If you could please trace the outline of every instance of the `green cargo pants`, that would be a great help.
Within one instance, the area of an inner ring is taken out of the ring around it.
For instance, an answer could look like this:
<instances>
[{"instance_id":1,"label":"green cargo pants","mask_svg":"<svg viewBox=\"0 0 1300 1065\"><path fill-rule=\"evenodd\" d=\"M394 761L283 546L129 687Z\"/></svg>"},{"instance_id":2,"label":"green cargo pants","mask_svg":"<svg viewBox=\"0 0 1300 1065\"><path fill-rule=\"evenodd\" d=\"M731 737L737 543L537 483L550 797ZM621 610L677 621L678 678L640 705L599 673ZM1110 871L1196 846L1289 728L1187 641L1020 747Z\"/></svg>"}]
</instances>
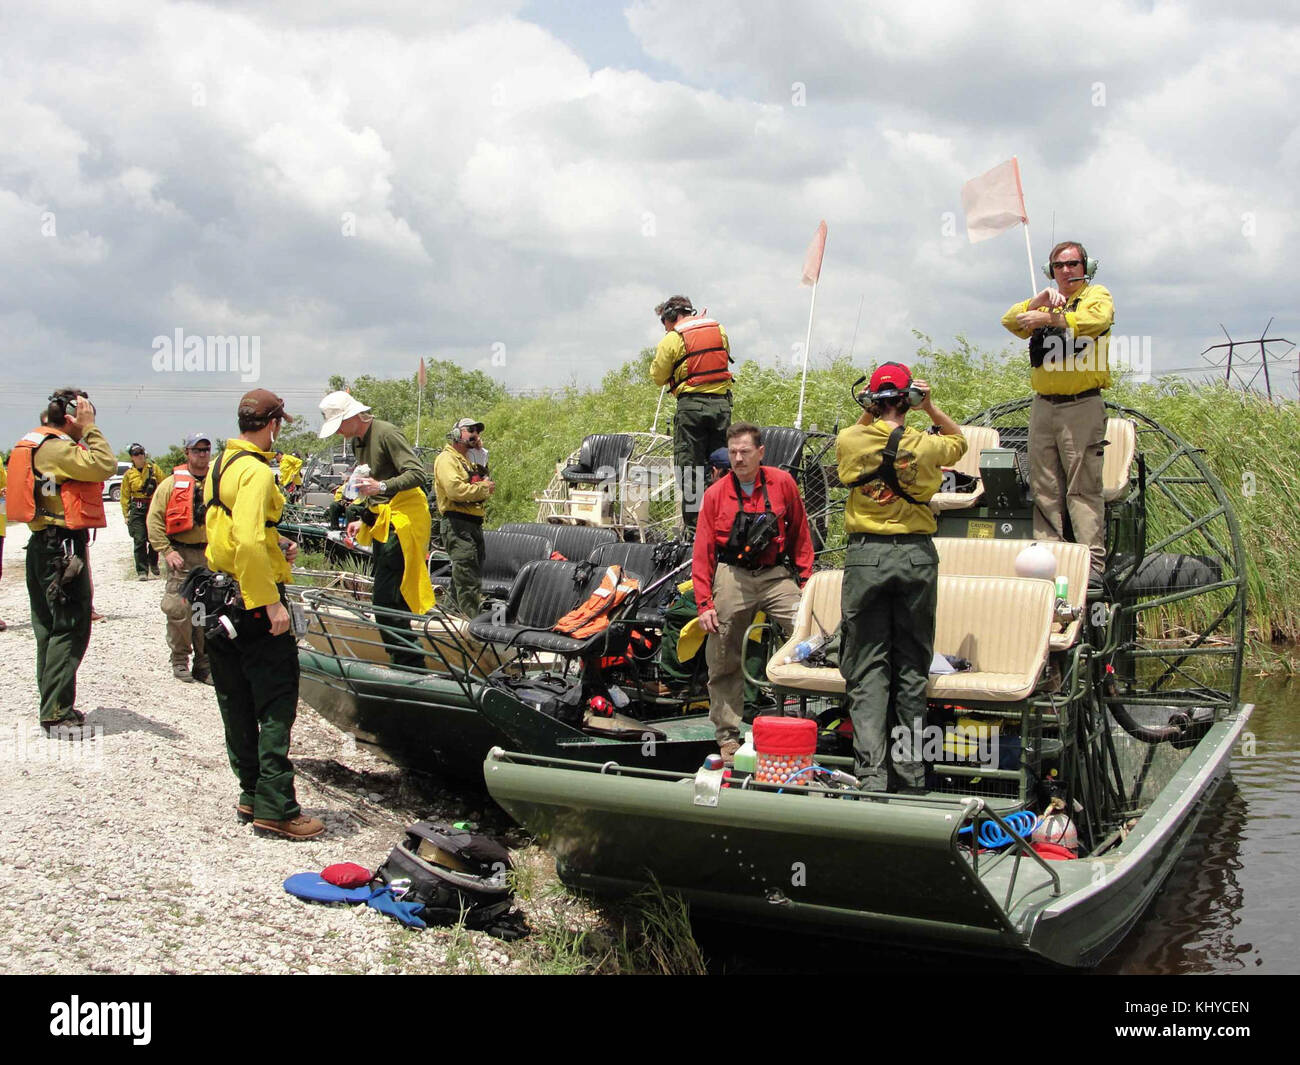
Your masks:
<instances>
[{"instance_id":1,"label":"green cargo pants","mask_svg":"<svg viewBox=\"0 0 1300 1065\"><path fill-rule=\"evenodd\" d=\"M87 532L52 528L32 533L27 547L26 576L36 648L36 670L40 701L40 722L51 723L70 717L76 700L76 674L89 642L91 627L91 582L87 562ZM50 590L61 568L60 562L68 551L81 562L81 571L69 581L61 585L62 595L52 594Z\"/></svg>"},{"instance_id":2,"label":"green cargo pants","mask_svg":"<svg viewBox=\"0 0 1300 1065\"><path fill-rule=\"evenodd\" d=\"M150 543L146 523L148 505L146 501L132 500L127 521L128 530L134 543L134 560L137 576L147 575L150 571L159 572L159 556ZM137 505L143 502L143 506Z\"/></svg>"},{"instance_id":3,"label":"green cargo pants","mask_svg":"<svg viewBox=\"0 0 1300 1065\"><path fill-rule=\"evenodd\" d=\"M674 427L674 463L684 520L688 528L694 528L698 517L699 502L705 490L709 455L717 449L726 447L726 430L730 424L732 407L730 393L716 395L684 393L678 396Z\"/></svg>"},{"instance_id":4,"label":"green cargo pants","mask_svg":"<svg viewBox=\"0 0 1300 1065\"><path fill-rule=\"evenodd\" d=\"M451 561L452 608L467 618L474 618L481 611L482 599L481 568L485 557L485 546L481 523L449 510L441 519L440 528L443 545Z\"/></svg>"},{"instance_id":5,"label":"green cargo pants","mask_svg":"<svg viewBox=\"0 0 1300 1065\"><path fill-rule=\"evenodd\" d=\"M293 766L288 754L299 693L299 669L296 639L291 631L280 635L239 636L234 640L212 637L206 643L218 704L224 725L228 760L240 784L239 804L252 806L255 819L289 820L301 813L295 795Z\"/></svg>"},{"instance_id":6,"label":"green cargo pants","mask_svg":"<svg viewBox=\"0 0 1300 1065\"><path fill-rule=\"evenodd\" d=\"M405 566L405 559L397 532L391 531L387 541L372 543L373 578L372 603L377 608L408 612L414 612L403 596L401 587ZM408 620L377 612L376 621L380 626L380 634L394 665L418 668L426 668L425 654L418 649L410 634L410 625Z\"/></svg>"},{"instance_id":7,"label":"green cargo pants","mask_svg":"<svg viewBox=\"0 0 1300 1065\"><path fill-rule=\"evenodd\" d=\"M845 679L854 734L855 773L866 790L890 791L890 765L902 786L919 787L925 783L925 765L913 739L925 725L927 683L933 650L938 581L938 556L928 534L880 536L853 534L846 550L842 595L842 646L840 670Z\"/></svg>"}]
</instances>

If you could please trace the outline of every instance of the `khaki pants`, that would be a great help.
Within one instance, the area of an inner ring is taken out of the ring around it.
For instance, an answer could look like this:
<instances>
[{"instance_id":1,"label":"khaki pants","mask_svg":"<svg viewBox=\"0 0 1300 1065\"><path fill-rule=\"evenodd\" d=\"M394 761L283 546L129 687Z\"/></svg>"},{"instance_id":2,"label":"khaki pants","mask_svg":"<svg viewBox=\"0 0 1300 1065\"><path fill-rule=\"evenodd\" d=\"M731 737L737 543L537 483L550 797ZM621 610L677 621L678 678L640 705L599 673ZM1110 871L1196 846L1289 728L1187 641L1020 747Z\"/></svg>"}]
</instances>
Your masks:
<instances>
[{"instance_id":1,"label":"khaki pants","mask_svg":"<svg viewBox=\"0 0 1300 1065\"><path fill-rule=\"evenodd\" d=\"M1103 398L1096 396L1057 405L1038 395L1032 402L1029 432L1030 481L1034 502L1034 534L1037 539L1070 540L1089 546L1092 576L1100 576L1105 566L1105 515L1102 486L1106 415ZM1073 536L1066 537L1067 515Z\"/></svg>"},{"instance_id":2,"label":"khaki pants","mask_svg":"<svg viewBox=\"0 0 1300 1065\"><path fill-rule=\"evenodd\" d=\"M160 608L167 619L167 642L173 667L197 668L201 673L208 670L203 628L192 625L191 608L180 596L180 589L189 573L196 567L206 565L204 544L173 543L170 547L182 557L183 565L179 570L167 565L167 577ZM190 662L191 648L193 652L193 667Z\"/></svg>"},{"instance_id":3,"label":"khaki pants","mask_svg":"<svg viewBox=\"0 0 1300 1065\"><path fill-rule=\"evenodd\" d=\"M742 670L745 634L760 609L787 634L792 630L800 596L799 587L785 566L775 566L753 571L719 563L713 582L714 604L718 614L719 632L708 637L705 647L709 676L710 717L719 743L738 739L744 703L744 681Z\"/></svg>"}]
</instances>

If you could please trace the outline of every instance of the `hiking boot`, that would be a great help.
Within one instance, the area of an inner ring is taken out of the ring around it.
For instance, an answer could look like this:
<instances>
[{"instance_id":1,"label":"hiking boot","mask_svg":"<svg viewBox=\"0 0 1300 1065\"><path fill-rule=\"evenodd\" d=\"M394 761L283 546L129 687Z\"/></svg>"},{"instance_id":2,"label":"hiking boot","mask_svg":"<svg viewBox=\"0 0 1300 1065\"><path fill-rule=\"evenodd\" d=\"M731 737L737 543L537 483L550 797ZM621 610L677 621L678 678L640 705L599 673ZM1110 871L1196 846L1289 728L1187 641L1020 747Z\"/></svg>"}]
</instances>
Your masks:
<instances>
[{"instance_id":1,"label":"hiking boot","mask_svg":"<svg viewBox=\"0 0 1300 1065\"><path fill-rule=\"evenodd\" d=\"M84 727L85 716L76 710L71 710L63 717L54 721L41 721L40 724L47 737L72 741L81 741L84 737Z\"/></svg>"},{"instance_id":2,"label":"hiking boot","mask_svg":"<svg viewBox=\"0 0 1300 1065\"><path fill-rule=\"evenodd\" d=\"M155 565L150 567L150 572L153 577L160 577L161 575L160 570L158 566Z\"/></svg>"},{"instance_id":3,"label":"hiking boot","mask_svg":"<svg viewBox=\"0 0 1300 1065\"><path fill-rule=\"evenodd\" d=\"M214 686L210 668L205 664L195 664L190 668L190 673L194 681L212 686Z\"/></svg>"},{"instance_id":4,"label":"hiking boot","mask_svg":"<svg viewBox=\"0 0 1300 1065\"><path fill-rule=\"evenodd\" d=\"M720 743L719 748L725 766L731 767L734 766L734 755L741 745L738 740L728 740Z\"/></svg>"},{"instance_id":5,"label":"hiking boot","mask_svg":"<svg viewBox=\"0 0 1300 1065\"><path fill-rule=\"evenodd\" d=\"M252 823L255 831L265 834L269 833L293 840L307 840L315 838L324 833L325 827L323 823L315 819L300 815L292 819L282 820L254 819Z\"/></svg>"},{"instance_id":6,"label":"hiking boot","mask_svg":"<svg viewBox=\"0 0 1300 1065\"><path fill-rule=\"evenodd\" d=\"M237 818L241 823L247 824L254 820L254 810L252 806L240 803L235 806Z\"/></svg>"},{"instance_id":7,"label":"hiking boot","mask_svg":"<svg viewBox=\"0 0 1300 1065\"><path fill-rule=\"evenodd\" d=\"M143 582L149 580L149 575L147 572L138 574L138 580Z\"/></svg>"},{"instance_id":8,"label":"hiking boot","mask_svg":"<svg viewBox=\"0 0 1300 1065\"><path fill-rule=\"evenodd\" d=\"M196 679L186 665L178 664L173 666L173 678L189 683L193 683Z\"/></svg>"}]
</instances>

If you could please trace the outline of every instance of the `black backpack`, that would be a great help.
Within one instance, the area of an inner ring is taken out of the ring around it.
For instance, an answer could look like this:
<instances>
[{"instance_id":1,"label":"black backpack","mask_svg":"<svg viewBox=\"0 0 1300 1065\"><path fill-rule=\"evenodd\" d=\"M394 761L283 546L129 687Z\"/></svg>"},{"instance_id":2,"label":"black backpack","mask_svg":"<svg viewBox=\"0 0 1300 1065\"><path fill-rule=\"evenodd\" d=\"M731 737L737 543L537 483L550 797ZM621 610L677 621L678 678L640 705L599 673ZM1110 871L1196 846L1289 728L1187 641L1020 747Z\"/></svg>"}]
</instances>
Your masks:
<instances>
[{"instance_id":1,"label":"black backpack","mask_svg":"<svg viewBox=\"0 0 1300 1065\"><path fill-rule=\"evenodd\" d=\"M429 925L454 925L464 919L465 926L508 940L521 938L530 931L520 912L510 912L514 898L508 875L513 867L508 851L489 837L441 823L420 821L408 827L403 838L376 872L374 883L386 885L409 879L409 886L397 896L405 903L424 903L424 910L418 915Z\"/></svg>"}]
</instances>

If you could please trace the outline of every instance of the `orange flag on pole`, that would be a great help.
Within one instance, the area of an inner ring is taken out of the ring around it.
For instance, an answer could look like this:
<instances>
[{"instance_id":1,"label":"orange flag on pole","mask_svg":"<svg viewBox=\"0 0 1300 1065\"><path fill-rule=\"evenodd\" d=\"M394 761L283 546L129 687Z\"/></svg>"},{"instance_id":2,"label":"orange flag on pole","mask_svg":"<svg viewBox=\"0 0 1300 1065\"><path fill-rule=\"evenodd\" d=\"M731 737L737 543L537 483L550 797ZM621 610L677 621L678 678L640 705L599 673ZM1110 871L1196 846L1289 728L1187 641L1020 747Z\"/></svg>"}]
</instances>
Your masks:
<instances>
[{"instance_id":1,"label":"orange flag on pole","mask_svg":"<svg viewBox=\"0 0 1300 1065\"><path fill-rule=\"evenodd\" d=\"M968 236L971 243L983 241L1019 224L1028 224L1017 157L1013 157L980 176L967 182L962 189L962 202L967 222Z\"/></svg>"},{"instance_id":2,"label":"orange flag on pole","mask_svg":"<svg viewBox=\"0 0 1300 1065\"><path fill-rule=\"evenodd\" d=\"M819 279L824 254L827 235L827 223L822 220L807 250L802 271L801 284L808 285L816 285Z\"/></svg>"},{"instance_id":3,"label":"orange flag on pole","mask_svg":"<svg viewBox=\"0 0 1300 1065\"><path fill-rule=\"evenodd\" d=\"M418 374L418 384L421 392L425 389L426 383L426 373L425 362L423 358L420 359Z\"/></svg>"}]
</instances>

